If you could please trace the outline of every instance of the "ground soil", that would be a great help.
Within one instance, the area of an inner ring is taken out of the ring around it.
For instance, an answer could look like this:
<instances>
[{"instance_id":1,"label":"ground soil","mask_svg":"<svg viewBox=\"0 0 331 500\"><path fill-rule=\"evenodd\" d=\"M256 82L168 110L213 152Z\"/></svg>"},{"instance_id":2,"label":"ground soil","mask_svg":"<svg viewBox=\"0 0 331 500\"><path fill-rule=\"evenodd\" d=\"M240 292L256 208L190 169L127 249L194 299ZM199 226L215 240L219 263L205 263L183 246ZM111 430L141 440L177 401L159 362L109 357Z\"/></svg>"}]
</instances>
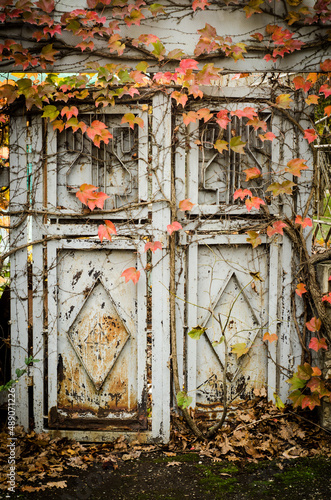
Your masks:
<instances>
[{"instance_id":1,"label":"ground soil","mask_svg":"<svg viewBox=\"0 0 331 500\"><path fill-rule=\"evenodd\" d=\"M64 471L59 480L66 481L67 487L29 493L18 492L11 494L0 492L0 499L13 498L24 500L105 500L156 500L160 499L182 500L186 498L201 500L225 499L230 500L249 499L288 500L326 500L331 498L331 459L323 457L310 457L288 460L260 461L256 462L247 460L234 463L225 460L215 461L195 453L185 453L170 457L161 452L143 454L137 459L120 462L115 470L111 464L94 464L86 470L77 469Z\"/></svg>"}]
</instances>

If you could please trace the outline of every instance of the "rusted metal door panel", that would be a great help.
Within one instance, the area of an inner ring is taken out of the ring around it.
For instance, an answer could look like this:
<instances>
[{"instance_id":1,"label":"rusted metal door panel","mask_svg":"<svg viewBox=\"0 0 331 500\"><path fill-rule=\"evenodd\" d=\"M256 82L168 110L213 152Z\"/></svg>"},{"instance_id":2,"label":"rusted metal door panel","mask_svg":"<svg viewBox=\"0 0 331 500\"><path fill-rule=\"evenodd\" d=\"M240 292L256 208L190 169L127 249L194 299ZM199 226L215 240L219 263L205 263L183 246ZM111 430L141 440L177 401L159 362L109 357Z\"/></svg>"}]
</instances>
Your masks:
<instances>
[{"instance_id":1,"label":"rusted metal door panel","mask_svg":"<svg viewBox=\"0 0 331 500\"><path fill-rule=\"evenodd\" d=\"M50 401L49 415L51 427L80 429L85 428L94 429L131 428L135 430L146 430L146 354L141 358L146 342L146 332L143 328L147 313L143 278L138 288L132 284L125 284L120 277L121 271L136 264L137 257L126 243L109 244L109 248L95 249L92 242L75 242L57 249L56 256L56 267L51 262L49 293L49 312L54 324L50 326L50 336L56 346L56 371L52 365L55 360L54 353L50 351L50 362L49 369L56 381L50 380L50 399L54 398L56 389L56 406Z\"/></svg>"}]
</instances>

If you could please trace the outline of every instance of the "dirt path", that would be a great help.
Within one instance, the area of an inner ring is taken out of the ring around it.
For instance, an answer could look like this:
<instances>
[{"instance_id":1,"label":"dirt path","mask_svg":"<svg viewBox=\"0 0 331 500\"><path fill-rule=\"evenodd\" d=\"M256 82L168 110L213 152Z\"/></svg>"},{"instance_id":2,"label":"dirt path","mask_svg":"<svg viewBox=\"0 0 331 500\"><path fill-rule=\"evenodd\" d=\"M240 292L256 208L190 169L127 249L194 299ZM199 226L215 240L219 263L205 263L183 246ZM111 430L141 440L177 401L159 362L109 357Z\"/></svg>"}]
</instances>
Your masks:
<instances>
[{"instance_id":1,"label":"dirt path","mask_svg":"<svg viewBox=\"0 0 331 500\"><path fill-rule=\"evenodd\" d=\"M38 492L9 494L3 490L0 494L0 499L15 498L25 500L144 500L181 500L185 499L208 500L220 499L233 500L246 499L285 500L328 500L331 496L331 459L321 457L255 462L250 460L234 462L224 460L216 461L194 453L178 454L174 456L166 456L163 452L143 454L138 459L121 462L115 470L111 462L93 465L86 470L67 468L55 482L67 485L63 488L53 488Z\"/></svg>"}]
</instances>

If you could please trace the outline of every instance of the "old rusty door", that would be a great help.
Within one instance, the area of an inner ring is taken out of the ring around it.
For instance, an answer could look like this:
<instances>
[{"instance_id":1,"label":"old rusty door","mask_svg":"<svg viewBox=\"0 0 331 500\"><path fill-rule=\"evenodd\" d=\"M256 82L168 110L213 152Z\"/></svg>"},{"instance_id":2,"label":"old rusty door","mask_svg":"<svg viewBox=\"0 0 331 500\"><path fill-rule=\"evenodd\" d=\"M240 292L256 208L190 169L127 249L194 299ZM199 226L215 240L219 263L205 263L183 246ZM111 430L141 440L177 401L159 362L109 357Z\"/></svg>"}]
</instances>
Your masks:
<instances>
[{"instance_id":1,"label":"old rusty door","mask_svg":"<svg viewBox=\"0 0 331 500\"><path fill-rule=\"evenodd\" d=\"M177 265L177 295L187 300L177 302L178 316L184 319L186 332L197 326L207 328L199 340L178 334L184 376L182 381L193 400L191 406L199 412L214 411L222 407L225 381L228 402L237 396L249 396L256 389L267 388L269 399L281 386L281 394L286 400L286 368L280 373L276 368L277 363L289 368L299 360L300 350L294 334L290 345L291 245L285 236L268 239L264 231L259 233L260 245L253 249L246 231L254 228L258 233L265 223L263 212L252 209L249 213L244 204L233 200L233 194L237 188L249 188L256 197L265 198L265 188L277 175L277 167L295 141L295 134L281 117L266 110L265 101L270 98L268 89L236 88L212 89L208 106L216 112L223 108L234 111L249 106L260 109L268 128L277 134L288 127L288 143L261 141L253 127L247 126L245 119L233 116L226 130L221 130L216 123L192 123L184 130L178 118L179 133L184 134L179 139L179 144L186 144L190 140L189 147L177 149L177 178L185 180L177 185L177 197L190 198L195 205L189 214L181 219L186 231L180 235L181 264ZM213 147L220 135L229 142L232 136L241 136L245 144L246 155L242 155L229 150L220 155ZM263 173L261 178L246 184L244 170L255 166ZM278 350L277 343L267 345L262 338L267 331L282 337L282 349ZM216 317L226 326L225 335L228 346L228 356L221 332ZM279 213L280 207L274 201L267 206L270 213ZM282 277L282 268L287 270Z\"/></svg>"},{"instance_id":2,"label":"old rusty door","mask_svg":"<svg viewBox=\"0 0 331 500\"><path fill-rule=\"evenodd\" d=\"M54 131L51 124L46 126L40 117L34 117L28 122L18 118L12 131L13 151L13 164L25 171L24 162L29 161L33 188L33 206L36 211L24 236L45 244L34 244L32 269L33 301L25 310L32 319L29 334L28 324L21 313L13 322L13 339L20 343L15 351L15 364L31 348L40 362L30 369L30 381L33 385L33 417L37 431L46 430L85 440L108 440L123 434L143 440L168 439L170 425L169 314L168 299L169 267L165 231L156 232L169 224L169 209L162 199L165 193L170 199L171 137L171 116L168 98L156 95L148 105L154 108L153 118L140 106L131 104L107 108L100 113L84 105L80 107L80 119L88 124L97 119L104 120L113 136L113 140L97 149L85 134ZM86 210L75 196L82 183L93 184L109 195L102 212ZM108 219L116 225L118 235L101 243L98 237L98 226ZM146 239L152 237L162 241L164 249L148 261L144 249ZM120 120L127 111L141 117L145 125L131 129ZM141 271L139 283L125 283L122 272L131 266ZM27 394L22 390L21 423L28 425ZM157 158L156 170L161 164L157 181L151 172L150 157ZM28 302L22 302L23 290L21 286L21 295L13 300L14 305L25 307ZM26 187L18 180L12 186L18 191ZM160 180L163 186L162 195L159 191ZM153 273L148 271L158 262ZM27 138L29 154L26 158Z\"/></svg>"}]
</instances>

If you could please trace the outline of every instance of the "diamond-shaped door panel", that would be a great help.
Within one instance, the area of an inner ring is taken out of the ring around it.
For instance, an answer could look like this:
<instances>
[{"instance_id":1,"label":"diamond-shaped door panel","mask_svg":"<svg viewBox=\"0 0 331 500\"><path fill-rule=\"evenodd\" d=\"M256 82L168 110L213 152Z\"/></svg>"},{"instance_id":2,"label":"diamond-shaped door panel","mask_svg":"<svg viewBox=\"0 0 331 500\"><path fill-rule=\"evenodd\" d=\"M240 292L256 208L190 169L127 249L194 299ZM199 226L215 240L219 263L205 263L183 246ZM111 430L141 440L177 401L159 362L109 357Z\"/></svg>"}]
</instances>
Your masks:
<instances>
[{"instance_id":1,"label":"diamond-shaped door panel","mask_svg":"<svg viewBox=\"0 0 331 500\"><path fill-rule=\"evenodd\" d=\"M130 332L118 311L111 295L105 288L102 282L98 280L92 289L68 331L68 337L81 363L95 387L97 391L99 391L113 367L130 336Z\"/></svg>"},{"instance_id":2,"label":"diamond-shaped door panel","mask_svg":"<svg viewBox=\"0 0 331 500\"><path fill-rule=\"evenodd\" d=\"M212 309L215 316L220 318L223 325L227 324L225 331L225 335L229 346L239 343L245 343L248 348L251 347L257 335L261 328L260 324L245 292L244 285L241 284L237 276L234 272L230 272L214 300L212 305ZM219 341L221 335L219 325L208 312L202 320L202 326L207 327L207 339L218 358L222 367L224 366L224 343L216 344L212 345L215 341ZM230 354L228 361L227 373L234 379L240 367L240 365L245 357L243 354L238 360L236 355Z\"/></svg>"}]
</instances>

